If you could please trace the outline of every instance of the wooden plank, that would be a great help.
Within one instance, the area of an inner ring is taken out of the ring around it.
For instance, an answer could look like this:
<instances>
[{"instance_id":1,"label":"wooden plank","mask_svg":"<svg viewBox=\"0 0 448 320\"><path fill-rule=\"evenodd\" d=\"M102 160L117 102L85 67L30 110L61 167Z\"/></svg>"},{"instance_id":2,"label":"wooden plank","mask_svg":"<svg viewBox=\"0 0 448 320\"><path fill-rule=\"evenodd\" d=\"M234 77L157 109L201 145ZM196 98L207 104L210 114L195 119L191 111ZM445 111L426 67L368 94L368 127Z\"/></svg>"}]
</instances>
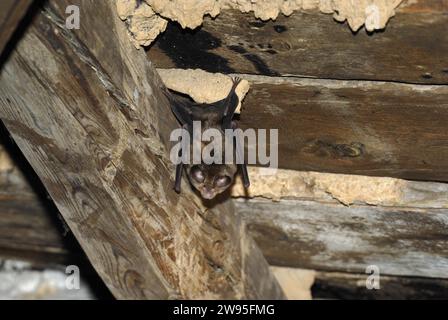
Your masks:
<instances>
[{"instance_id":1,"label":"wooden plank","mask_svg":"<svg viewBox=\"0 0 448 320\"><path fill-rule=\"evenodd\" d=\"M434 279L414 277L402 277L380 276L380 289L366 289L366 279L368 275L364 274L356 274L329 272L316 272L315 279L312 289L312 297L315 299L373 299L383 300L390 299L397 299L401 300L406 299L410 300L415 299L419 300L424 299L448 299L448 281L445 279Z\"/></svg>"},{"instance_id":2,"label":"wooden plank","mask_svg":"<svg viewBox=\"0 0 448 320\"><path fill-rule=\"evenodd\" d=\"M357 206L354 210L344 206L330 206L330 212L326 211L328 206L315 201L310 209L302 209L304 202L286 202L299 205L289 210L284 200L271 204L272 210L267 212L264 203L249 212L252 207L246 208L247 203L236 202L238 207L243 206L242 213L247 212L250 229L257 237L258 242L266 244L262 247L266 256L272 258L272 263L276 264L280 263L289 266L301 266L302 249L296 242L305 241L301 237L319 237L329 226L339 223L337 231L331 232L342 234L348 239L363 235L368 237L368 230L373 229L368 221L382 221L384 227L379 226L374 228L392 232L397 224L410 228L409 232L400 231L392 236L381 234L376 235L378 244L392 242L399 243L396 239L405 234L408 243L414 237L415 250L425 250L420 246L425 240L417 233L415 224L427 225L424 231L431 229L437 234L440 228L434 228L432 222L428 224L426 220L431 220L433 213L447 212L444 210L430 210L422 208L418 211L413 210L414 198L406 196L406 192L413 192L417 190L430 192L433 184L436 190L439 184L411 182L403 192L403 201L400 205L408 209L386 208L372 205L367 212L368 220L363 222L350 211L359 212L364 206ZM5 192L1 192L0 203L0 236L0 255L50 263L65 263L79 260L77 248L61 236L61 231L49 217L56 212L49 210L49 200L41 200L45 205L35 207L26 205L31 197L37 198L28 185L17 183L19 176L7 180L16 181L14 185L5 183L6 179L0 179L0 190L8 190L9 197L5 198ZM373 299L394 298L441 298L446 296L447 280L382 276L381 281L382 289L378 291L365 289L366 274L348 274L317 272L313 293L313 298L331 298L346 299L356 297ZM317 208L325 214L334 216L329 222L318 222L326 219L318 216L313 224L317 231L314 235L294 229L299 225L305 224L306 229L315 215L306 210L318 210L312 208ZM444 195L433 194L426 202L427 206L438 207L440 202L436 199ZM327 270L333 270L332 260L318 262L317 268L325 265ZM281 237L282 227L276 231L274 226L289 224L289 230ZM364 256L378 255L376 247L360 254ZM423 247L440 247L437 241L433 242L429 239ZM294 215L297 210L305 210L307 216L303 219ZM358 222L359 230L354 235L347 221L353 220L353 230ZM7 214L8 205L14 209L19 208L24 210L16 210L14 216ZM384 219L380 215L395 212L400 215L398 219L393 215ZM398 250L400 255L406 254L406 249L397 245L393 250ZM250 200L248 204L259 204L259 200ZM269 215L280 209L279 216ZM279 241L280 251L274 242ZM298 296L293 291L289 290L291 295ZM273 253L278 252L279 258ZM399 259L396 264L402 263ZM345 257L345 252L340 253Z\"/></svg>"},{"instance_id":3,"label":"wooden plank","mask_svg":"<svg viewBox=\"0 0 448 320\"><path fill-rule=\"evenodd\" d=\"M0 3L0 55L5 47L16 28L23 17L26 13L28 8L32 2L32 0L2 0Z\"/></svg>"},{"instance_id":4,"label":"wooden plank","mask_svg":"<svg viewBox=\"0 0 448 320\"><path fill-rule=\"evenodd\" d=\"M187 187L179 197L172 189L173 166L168 158L169 132L178 126L174 117L167 114L169 107L160 90L160 80L142 51L137 51L129 41L124 24L117 16L114 3L109 1L67 1L48 2L46 9L38 15L3 69L0 78L0 117L42 182L95 268L115 297L124 299L171 298L284 298L280 288L269 271L267 263L250 237L244 235L241 220L228 201L207 208ZM63 19L68 3L80 6L81 29L73 31L65 29Z\"/></svg>"},{"instance_id":5,"label":"wooden plank","mask_svg":"<svg viewBox=\"0 0 448 320\"><path fill-rule=\"evenodd\" d=\"M76 252L83 254L72 235L65 227L57 209L50 199L46 197L43 186L39 183L38 179L34 179L28 175L31 169L23 158L17 152L18 147L7 141L7 132L0 128L0 257L16 258L41 262L64 263L69 261ZM16 163L20 162L20 169ZM43 191L38 194L38 190Z\"/></svg>"},{"instance_id":6,"label":"wooden plank","mask_svg":"<svg viewBox=\"0 0 448 320\"><path fill-rule=\"evenodd\" d=\"M389 230L395 228L394 222L406 225L405 219L419 222L420 218L431 219L426 214L446 212L446 185L439 183L404 181L392 181L382 178L378 178L310 173L279 173L275 176L262 176L255 170L250 170L252 181L251 196L260 197L270 197L283 200L272 204L273 211L285 207L284 199L290 198L314 200L310 210L318 210L334 215L329 223L338 224L337 218L342 221L351 220L353 208L367 208L368 215L377 220L383 219L380 215L395 211L401 219L384 218L383 223L387 225L382 229ZM30 196L44 203L45 210L23 211L14 219L18 224L0 215L0 229L5 229L2 225L8 224L8 232L0 232L0 243L4 244L0 249L0 253L22 257L33 250L35 258L52 251L47 250L46 242L50 248L59 248L68 252L70 257L76 250L68 248L58 229L49 220L48 216L56 213L48 210L48 199L38 199L29 185L19 176L0 179L0 201L11 199L7 204L13 208L21 208L23 203L27 203ZM265 255L271 257L277 250L274 242L278 240L273 225L277 222L263 206L259 211L249 213L249 224L253 219L262 226L254 228L258 241L269 245L262 246ZM298 245L290 245L288 241L294 242L298 240L289 240L285 243L281 237L279 246L283 248L277 252L287 252L281 256L281 263L288 266L300 266L301 251L289 255L289 247L301 249ZM30 229L34 226L47 226L42 231L47 239L43 242L39 232L26 233L26 238L8 238L7 235L19 233L17 226L24 229ZM368 219L355 235L360 237L371 228ZM372 206L362 206L348 207L337 205L338 201L344 201L345 203L372 204ZM49 261L58 261L68 258L59 254L48 258ZM291 210L292 214L297 210L302 210L302 205L307 202L290 202L299 205ZM318 237L322 232L317 225L327 224L315 222L318 231L308 237ZM418 238L416 227L411 223L410 233ZM302 224L302 219L292 219L292 229L298 224ZM332 271L331 261L320 261L319 268L323 263ZM350 228L341 231L348 238L352 237ZM427 246L437 247L436 243L428 242ZM28 251L13 251L19 248L26 249ZM0 202L0 208L9 207ZM257 214L266 216L260 220ZM265 194L264 187L271 192ZM414 241L415 245L420 246L419 241ZM23 244L34 244L24 248ZM295 239L293 235L284 238ZM248 201L258 203L258 199ZM388 236L379 234L379 238ZM360 255L368 255L370 251ZM427 228L432 228L430 222ZM273 263L279 263L274 258ZM32 213L33 219L28 218ZM282 222L283 216L278 217ZM384 240L386 244L389 237ZM8 198L3 195L8 194ZM29 210L27 206L23 208Z\"/></svg>"},{"instance_id":7,"label":"wooden plank","mask_svg":"<svg viewBox=\"0 0 448 320\"><path fill-rule=\"evenodd\" d=\"M289 298L302 299L307 299L311 297L315 299L446 299L448 295L448 280L415 277L389 276L380 276L380 290L368 290L365 285L368 274L361 274L319 271L315 272L303 270L279 267L270 267L277 278L281 270L282 287ZM30 208L26 211L19 211L14 220L20 223L12 225L12 220L7 220L2 209L6 206L0 201L0 244L0 257L18 258L33 261L33 265L40 268L55 264L82 264L83 275L87 274L100 286L94 272L84 260L79 248L67 245L58 229L49 217L52 212ZM22 229L39 231L22 233L20 238L13 236L10 241L6 241L7 237L3 231L7 230L10 235ZM21 203L25 200L17 194L16 200ZM289 273L292 273L291 279L285 278ZM315 278L310 285L309 277ZM48 248L57 248L58 250L48 250ZM42 234L48 239L43 241ZM284 275L283 270L287 270L288 274ZM21 241L18 247L16 239ZM311 293L308 289L312 283Z\"/></svg>"},{"instance_id":8,"label":"wooden plank","mask_svg":"<svg viewBox=\"0 0 448 320\"><path fill-rule=\"evenodd\" d=\"M251 82L251 88L243 103L240 125L243 129L252 128L278 129L278 151L280 168L298 170L382 176L421 180L448 181L448 132L445 127L448 122L448 86L427 86L379 82L324 80L265 77L246 75L242 77Z\"/></svg>"},{"instance_id":9,"label":"wooden plank","mask_svg":"<svg viewBox=\"0 0 448 320\"><path fill-rule=\"evenodd\" d=\"M59 255L63 255L68 252L64 246L63 230L58 230L58 227L48 213L43 203L36 199L22 197L19 195L12 195L6 200L3 193L0 202L0 249L5 248L10 250L29 251L52 253Z\"/></svg>"},{"instance_id":10,"label":"wooden plank","mask_svg":"<svg viewBox=\"0 0 448 320\"><path fill-rule=\"evenodd\" d=\"M385 203L391 205L400 205L402 208L377 206L362 206L348 207L329 202L331 198L323 198L316 194L316 201L310 202L295 201L261 202L257 199L250 200L246 203L236 199L237 207L248 221L250 229L260 244L264 254L269 258L271 263L289 266L302 267L302 250L306 250L304 264L309 267L307 248L312 247L326 230L335 227L331 234L338 234L341 239L353 239L370 237L369 231L374 227L385 232L376 235L375 246L368 251L358 252L366 248L348 249L348 253L341 251L341 257L352 254L351 250L355 250L357 256L368 257L373 249L374 256L379 254L381 244L399 243L399 238L405 234L406 246L392 246L385 259L393 254L405 255L408 246L416 246L411 250L422 250L422 254L430 247L439 248L438 239L428 239L424 245L417 224L427 225L423 231L432 229L437 234L441 227L434 227L433 213L445 215L445 210L420 207L416 212L416 201L423 193L425 206L441 209L440 200L445 196L437 192L441 184L410 182L408 186L394 185L403 194L401 202ZM8 215L4 210L0 210L0 230L7 230L0 233L0 255L36 259L40 256L46 256L48 261L56 262L76 259L72 256L77 253L77 248L61 236L61 231L49 217L57 213L49 210L49 200L39 199L44 204L42 210L37 207L20 206L24 203L29 203L32 192L29 185L24 187L20 184L15 189L0 183L0 190L10 189L10 202L4 197L0 197L0 208L23 208L23 212L16 210L16 216ZM318 268L324 267L329 270L339 270L340 266L333 266L331 259L326 252L326 256L311 266ZM318 244L312 254L316 254L322 244ZM400 268L403 261L398 259L396 268ZM255 184L264 182L256 178L252 180ZM394 234L397 223L401 229ZM314 210L319 214L314 222ZM302 248L301 242L311 242ZM369 217L359 218L360 212ZM34 229L38 232L20 232ZM385 226L372 226L373 222ZM270 215L275 211L279 211L278 215ZM359 265L354 269L360 273ZM338 252L334 250L333 255L338 256ZM297 225L303 225L301 228L296 230ZM327 221L326 215L332 215ZM22 236L7 237L18 234ZM386 216L392 211L391 217ZM315 181L317 187L320 181ZM279 185L285 184L280 180ZM301 234L303 227L306 231Z\"/></svg>"},{"instance_id":11,"label":"wooden plank","mask_svg":"<svg viewBox=\"0 0 448 320\"><path fill-rule=\"evenodd\" d=\"M233 11L223 11L216 19L206 18L202 27L196 30L182 30L178 24L170 23L167 29L148 51L149 58L160 68L198 68L213 72L258 74L259 75L313 77L335 79L392 81L429 84L448 84L448 66L446 56L448 49L448 3L438 1L434 7L428 5L412 6L397 14L388 24L384 32L369 34L362 30L355 34L344 24L336 23L330 15L302 13L294 13L289 17L279 16L276 21L263 22L254 18L252 14L244 14ZM444 11L437 11L438 5Z\"/></svg>"},{"instance_id":12,"label":"wooden plank","mask_svg":"<svg viewBox=\"0 0 448 320\"><path fill-rule=\"evenodd\" d=\"M377 265L382 275L418 276L432 278L448 278L448 211L444 209L406 209L360 206L346 207L342 205L315 203L317 202L285 200L274 202L256 199L236 202L237 209L247 222L249 233L254 237L270 264L297 268L320 270L365 273L368 266Z\"/></svg>"},{"instance_id":13,"label":"wooden plank","mask_svg":"<svg viewBox=\"0 0 448 320\"><path fill-rule=\"evenodd\" d=\"M296 226L304 224L307 231L303 233L303 237L317 239L327 228L338 227L333 233L342 234L345 239L370 237L369 230L381 229L387 234L377 234L376 245L373 249L374 256L378 254L380 243L387 245L388 242L399 243L399 238L405 234L406 245L415 246L414 250L425 250L429 247L438 248L440 244L419 234L418 224L427 225L422 231L429 230L437 234L441 227L434 227L433 213L446 215L445 184L424 182L402 181L381 181L376 178L343 176L311 173L297 177L287 173L275 176L261 176L255 171L251 170L252 183L256 197L271 197L284 200L270 204L272 212L266 210L266 203L259 204L259 199L253 199L246 203L237 202L238 207L243 206L242 213L248 211L249 223L259 242L266 244L261 247L266 256L272 258L272 263L279 264L276 254L280 255L280 263L289 266L302 266L301 261L302 248L297 242L302 240L301 229L295 230ZM48 199L39 199L45 203L46 210L19 211L20 217L14 217L20 224L15 223L1 215L4 211L0 211L0 229L5 230L4 224L8 224L8 232L0 232L0 253L4 255L24 257L24 251L13 251L25 244L34 244L23 249L34 250L33 259L51 251L46 248L59 248L68 252L68 257L59 254L48 257L48 261L59 261L70 258L77 251L64 243L59 230L50 221L48 216L55 213L48 210ZM3 179L0 173L0 190L5 190L1 194L5 195L7 190L10 198L0 196L0 201L10 199L15 201L8 202L12 208L18 208L31 197L36 197L30 185L20 181L21 177L17 176ZM16 241L8 239L7 235L19 233L20 229L30 229L34 226L46 226L42 231L47 238L44 242L38 232L24 233L24 237L17 238L19 246ZM374 205L348 207L340 205L332 198L358 203L369 203ZM318 262L316 268L326 266L328 270L333 270L331 259ZM405 255L407 248L394 245L391 250L399 255ZM313 202L291 201L283 201L289 197L315 200ZM387 293L375 294L366 291L363 296L381 297L385 294L392 295L387 289ZM286 180L288 176L299 193L293 193ZM272 194L256 193L264 185ZM342 195L350 189L360 189L351 195ZM256 203L258 209L253 210L245 204ZM367 218L359 219L359 212L366 212ZM356 253L362 256L369 256L372 248L367 252ZM300 215L294 215L297 210L307 216L302 219ZM383 226L372 226L372 221L385 224ZM288 231L283 234L282 228L290 223ZM357 288L352 288L346 295L356 292ZM351 219L355 233L349 228ZM335 189L341 189L342 194L335 193ZM279 210L278 216L269 214ZM7 207L4 203L0 203L0 208ZM315 216L314 211L319 213L314 223ZM398 260L397 269L403 262ZM328 190L328 184L335 188ZM367 194L362 197L362 189ZM380 193L388 193L384 198ZM331 215L331 219L326 219L326 215ZM399 288L394 295L399 296ZM402 281L396 285L404 286ZM388 212L392 212L391 216L387 217ZM357 267L357 272L364 272ZM312 227L318 230L313 233ZM377 187L368 186L370 183ZM281 186L277 191L276 185Z\"/></svg>"},{"instance_id":14,"label":"wooden plank","mask_svg":"<svg viewBox=\"0 0 448 320\"><path fill-rule=\"evenodd\" d=\"M448 0L433 0L429 1L425 0L405 0L397 9L398 12L411 13L442 13L448 11Z\"/></svg>"}]
</instances>

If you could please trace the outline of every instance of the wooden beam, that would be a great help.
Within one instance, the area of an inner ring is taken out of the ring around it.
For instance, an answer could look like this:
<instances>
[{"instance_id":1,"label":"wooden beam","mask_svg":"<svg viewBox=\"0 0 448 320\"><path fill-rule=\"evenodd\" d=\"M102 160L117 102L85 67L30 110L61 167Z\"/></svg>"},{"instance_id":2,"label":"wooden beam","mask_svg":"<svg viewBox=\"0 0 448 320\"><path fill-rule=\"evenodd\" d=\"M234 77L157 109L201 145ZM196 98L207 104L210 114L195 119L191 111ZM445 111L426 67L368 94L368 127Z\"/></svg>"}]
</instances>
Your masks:
<instances>
[{"instance_id":1,"label":"wooden beam","mask_svg":"<svg viewBox=\"0 0 448 320\"><path fill-rule=\"evenodd\" d=\"M302 270L293 268L271 267L274 275L282 281L282 287L289 298L304 299L312 298L317 299L442 299L448 297L448 279L380 275L380 290L368 290L365 285L368 274ZM27 193L25 188L14 197L15 202L12 208L23 208L27 210L16 210L14 216L5 214L5 207L8 211L8 202L2 204L4 197L0 197L0 257L18 258L32 261L37 267L44 267L53 264L77 264L84 261L79 248L70 245L62 235L61 231L50 218L55 212L49 211L47 203L44 210L39 210L39 206L35 207L19 206L19 203L27 202L23 195ZM90 277L95 278L88 266L84 263L82 268L83 276L87 272ZM270 233L265 233L266 239L262 241L268 243ZM0 190L8 189L5 184L0 184ZM36 230L31 232L20 232L23 230ZM278 204L282 207L282 201ZM29 192L28 197L33 194Z\"/></svg>"},{"instance_id":2,"label":"wooden beam","mask_svg":"<svg viewBox=\"0 0 448 320\"><path fill-rule=\"evenodd\" d=\"M254 18L252 14L244 14L234 11L223 11L216 19L206 18L202 27L196 30L182 30L180 26L172 22L147 53L158 68L198 68L213 72L238 73L277 76L291 76L335 79L392 81L429 84L448 84L448 66L445 58L448 51L448 6L446 2L430 1L436 6L426 5L406 7L389 22L384 32L369 34L362 30L354 34L346 25L335 22L331 15L302 13L295 13L288 17L280 16L274 21L263 22Z\"/></svg>"},{"instance_id":3,"label":"wooden beam","mask_svg":"<svg viewBox=\"0 0 448 320\"><path fill-rule=\"evenodd\" d=\"M34 197L27 197L22 194L14 194L6 195L2 192L0 203L0 253L4 248L10 251L15 250L22 252L34 252L61 255L65 255L68 251L64 245L64 241L63 232L51 217L50 212L43 203Z\"/></svg>"},{"instance_id":4,"label":"wooden beam","mask_svg":"<svg viewBox=\"0 0 448 320\"><path fill-rule=\"evenodd\" d=\"M425 0L405 0L398 8L397 12L410 13L430 13L434 14L443 13L448 11L448 0L433 0L429 1Z\"/></svg>"},{"instance_id":5,"label":"wooden beam","mask_svg":"<svg viewBox=\"0 0 448 320\"><path fill-rule=\"evenodd\" d=\"M23 17L26 13L28 8L32 2L32 0L2 0L0 3L0 54L2 53L5 47L16 28Z\"/></svg>"},{"instance_id":6,"label":"wooden beam","mask_svg":"<svg viewBox=\"0 0 448 320\"><path fill-rule=\"evenodd\" d=\"M447 213L446 184L439 183L406 181L383 178L326 174L280 172L275 176L258 175L257 170L250 170L252 181L251 196L256 198L247 201L236 199L239 212L248 223L250 232L254 235L266 256L272 264L280 264L285 266L314 268L318 270L347 271L339 262L347 257L356 257L355 262L348 260L345 266L351 271L364 273L362 263L370 258L381 262L389 260L389 269L401 270L398 275L405 276L416 274L425 278L432 269L425 270L419 267L423 263L420 257L427 257L441 273L444 266L436 261L444 254L443 245L446 240L445 224ZM8 175L0 174L0 207L0 229L8 231L0 233L0 255L11 254L21 257L26 253L34 253L33 258L49 254L56 248L62 252L49 257L49 261L73 260L72 254L77 252L76 248L67 247L67 242L50 217L56 215L48 199L38 197L24 179L13 169ZM410 262L402 257L410 253L418 258ZM35 207L27 206L30 198L41 205ZM260 197L272 197L276 202L260 201ZM37 225L42 232L20 232L24 230L32 230ZM335 238L334 242L322 240L323 235ZM356 205L349 207L342 205L337 201ZM15 210L15 216L8 214L8 210ZM354 246L359 242L364 243L364 247ZM11 167L0 162L0 167ZM284 201L295 197L296 201ZM326 249L319 251L323 245ZM19 234L24 237L12 236ZM63 252L68 252L67 258ZM41 233L46 235L44 240Z\"/></svg>"},{"instance_id":7,"label":"wooden beam","mask_svg":"<svg viewBox=\"0 0 448 320\"><path fill-rule=\"evenodd\" d=\"M233 209L231 202L224 202L211 207L206 205L185 186L182 195L177 195L172 188L174 167L168 159L169 133L177 124L160 89L161 82L144 53L135 49L129 41L124 24L117 16L114 2L110 1L50 1L43 12L39 13L2 70L0 78L0 117L40 179L97 271L115 297L124 299L211 298L256 298L275 299L284 297L278 284L269 271L268 266L252 239L245 235L243 223ZM64 25L65 9L68 4L80 6L81 30L67 30Z\"/></svg>"},{"instance_id":8,"label":"wooden beam","mask_svg":"<svg viewBox=\"0 0 448 320\"><path fill-rule=\"evenodd\" d=\"M390 299L415 299L419 300L424 299L448 299L448 280L444 279L436 279L413 277L380 276L380 289L367 289L366 284L367 274L356 274L332 272L315 272L315 280L312 289L312 297L315 299L373 299L383 300Z\"/></svg>"},{"instance_id":9,"label":"wooden beam","mask_svg":"<svg viewBox=\"0 0 448 320\"><path fill-rule=\"evenodd\" d=\"M244 75L242 77L251 82L251 89L244 100L240 124L242 128L271 128L278 129L278 143L279 167L287 169L395 177L406 179L448 181L448 132L445 127L448 122L448 86L413 85L381 82L301 79Z\"/></svg>"},{"instance_id":10,"label":"wooden beam","mask_svg":"<svg viewBox=\"0 0 448 320\"><path fill-rule=\"evenodd\" d=\"M224 11L215 19L206 19L202 28L194 31L184 30L172 23L148 51L148 56L159 68L199 68L214 72L235 73L252 82L252 87L245 100L240 124L245 128L279 128L279 166L286 169L393 177L418 180L448 181L446 124L448 119L448 68L444 63L448 45L448 4L443 1L422 1L402 6L383 32L369 35L363 31L353 35L346 26L335 23L330 16L319 14L295 13L288 18L281 16L277 20L264 23L248 15L232 11ZM351 80L313 80L302 77ZM389 81L416 83L423 85L393 83Z\"/></svg>"},{"instance_id":11,"label":"wooden beam","mask_svg":"<svg viewBox=\"0 0 448 320\"><path fill-rule=\"evenodd\" d=\"M448 237L446 230L448 211L439 201L445 195L436 193L441 184L412 182L406 187L399 185L395 186L403 193L402 202L394 203L400 207L358 205L347 207L317 196L316 201L263 201L259 199L243 200L236 200L236 207L248 224L250 233L254 236L263 252L272 265L281 265L289 267L312 268L319 270L338 271L364 273L367 264L378 264L384 274L392 273L401 276L441 277L446 278L446 244ZM27 193L26 188L17 194L12 202L0 200L0 229L9 231L0 233L0 255L30 258L35 259L43 255L49 261L75 260L76 248L72 246L68 247L67 242L61 235L61 231L49 217L55 214L45 205L46 210L39 210L21 206L20 203L28 203L22 195ZM46 235L45 239L37 232L20 232L24 230L31 230L37 226ZM14 216L8 214L8 206L13 208L24 208L23 212L16 210ZM417 198L422 200L425 205L433 208L415 207ZM20 233L23 237L8 237ZM54 251L55 247L58 254L48 255Z\"/></svg>"},{"instance_id":12,"label":"wooden beam","mask_svg":"<svg viewBox=\"0 0 448 320\"><path fill-rule=\"evenodd\" d=\"M236 202L237 209L247 221L249 233L254 237L270 264L307 269L364 273L369 265L377 265L382 275L416 276L434 278L448 278L448 211L444 209L406 209L369 206L354 206L346 207L342 205L318 203L309 201L284 200L276 202L254 199L246 201L242 200Z\"/></svg>"},{"instance_id":13,"label":"wooden beam","mask_svg":"<svg viewBox=\"0 0 448 320\"><path fill-rule=\"evenodd\" d=\"M70 262L71 258L82 253L72 235L65 227L57 209L51 200L46 197L44 188L37 179L33 179L29 175L29 167L24 159L16 153L17 147L7 141L7 133L0 128L0 257L30 260L34 262L61 263Z\"/></svg>"}]
</instances>

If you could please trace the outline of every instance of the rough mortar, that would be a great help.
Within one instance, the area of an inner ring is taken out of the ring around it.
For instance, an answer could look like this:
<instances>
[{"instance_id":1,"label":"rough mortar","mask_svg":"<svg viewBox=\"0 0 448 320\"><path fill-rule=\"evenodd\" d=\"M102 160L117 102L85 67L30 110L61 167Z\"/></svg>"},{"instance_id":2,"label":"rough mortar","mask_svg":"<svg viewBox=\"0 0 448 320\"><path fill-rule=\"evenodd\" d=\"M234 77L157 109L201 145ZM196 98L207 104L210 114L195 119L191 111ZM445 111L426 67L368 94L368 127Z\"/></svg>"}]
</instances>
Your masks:
<instances>
[{"instance_id":1,"label":"rough mortar","mask_svg":"<svg viewBox=\"0 0 448 320\"><path fill-rule=\"evenodd\" d=\"M389 19L395 15L395 10L403 0L275 0L143 0L139 6L136 0L117 0L117 10L121 19L126 21L131 39L136 46L147 46L156 38L159 33L164 31L169 20L178 22L184 28L189 28L193 29L201 25L205 15L216 17L221 10L228 9L238 10L244 13L253 12L254 16L263 20L276 19L280 13L289 16L295 11L306 11L313 10L328 14L333 14L334 19L340 22L347 21L352 31L357 31L364 25L368 32L384 29Z\"/></svg>"},{"instance_id":2,"label":"rough mortar","mask_svg":"<svg viewBox=\"0 0 448 320\"><path fill-rule=\"evenodd\" d=\"M264 198L276 201L284 199L299 199L326 202L332 202L337 201L345 205L358 204L404 207L433 208L448 208L448 202L443 195L448 191L448 185L443 183L432 183L413 181L387 177L375 177L355 175L297 171L293 170L252 167L248 167L251 186L245 191L239 176L232 189L232 196L236 198Z\"/></svg>"},{"instance_id":3,"label":"rough mortar","mask_svg":"<svg viewBox=\"0 0 448 320\"><path fill-rule=\"evenodd\" d=\"M169 89L189 95L195 102L202 103L211 103L225 98L228 94L232 85L232 78L226 75L218 73L211 73L198 69L157 69L158 72L164 83ZM241 103L249 89L249 82L243 79L237 87L236 92L240 102L236 112L240 114Z\"/></svg>"}]
</instances>

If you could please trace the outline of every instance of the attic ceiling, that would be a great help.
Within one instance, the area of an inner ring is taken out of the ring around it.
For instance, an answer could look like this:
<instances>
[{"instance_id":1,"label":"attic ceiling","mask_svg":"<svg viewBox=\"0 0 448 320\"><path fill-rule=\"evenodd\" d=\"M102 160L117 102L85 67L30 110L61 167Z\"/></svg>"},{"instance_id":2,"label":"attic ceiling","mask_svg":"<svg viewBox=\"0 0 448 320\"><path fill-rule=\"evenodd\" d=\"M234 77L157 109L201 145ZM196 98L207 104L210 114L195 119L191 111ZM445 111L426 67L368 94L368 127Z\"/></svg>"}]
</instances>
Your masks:
<instances>
[{"instance_id":1,"label":"attic ceiling","mask_svg":"<svg viewBox=\"0 0 448 320\"><path fill-rule=\"evenodd\" d=\"M313 12L319 12L327 14L332 14L335 20L341 22L347 21L352 30L357 31L364 25L367 31L372 31L384 29L389 19L395 15L395 10L404 0L361 0L356 2L349 0L338 0L334 1L324 0L261 0L257 1L249 0L186 0L117 0L117 10L121 18L127 22L131 38L135 45L149 46L158 34L166 29L167 21L176 21L184 28L195 29L201 25L205 16L216 17L223 10L233 9L245 13L251 13L262 21L275 20L280 14L288 16L298 11Z\"/></svg>"}]
</instances>

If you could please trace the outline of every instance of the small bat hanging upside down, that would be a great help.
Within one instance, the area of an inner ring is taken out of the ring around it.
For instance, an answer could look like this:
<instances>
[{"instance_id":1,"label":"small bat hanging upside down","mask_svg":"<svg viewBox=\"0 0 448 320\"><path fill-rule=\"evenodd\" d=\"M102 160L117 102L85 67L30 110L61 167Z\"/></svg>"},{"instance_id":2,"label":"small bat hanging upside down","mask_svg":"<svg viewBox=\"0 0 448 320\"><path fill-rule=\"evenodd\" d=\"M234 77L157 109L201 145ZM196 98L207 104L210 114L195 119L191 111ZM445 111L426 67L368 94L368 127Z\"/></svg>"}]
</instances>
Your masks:
<instances>
[{"instance_id":1,"label":"small bat hanging upside down","mask_svg":"<svg viewBox=\"0 0 448 320\"><path fill-rule=\"evenodd\" d=\"M236 123L232 119L240 100L234 91L242 79L234 77L232 87L227 97L214 103L206 104L196 103L187 98L173 94L165 88L164 92L168 99L173 113L184 129L188 131L190 137L190 141L193 141L193 121L200 121L202 130L213 128L218 130L223 136L226 129L236 129ZM200 193L203 199L212 199L217 195L228 189L233 183L235 175L239 167L241 172L244 186L248 188L250 184L246 165L244 161L239 164L226 162L207 164L202 161L198 164L179 163L176 167L175 182L174 190L179 193L181 188L181 182L183 167L185 167L187 175L191 183ZM243 159L241 148L237 147L235 152ZM201 149L205 146L203 142Z\"/></svg>"}]
</instances>

